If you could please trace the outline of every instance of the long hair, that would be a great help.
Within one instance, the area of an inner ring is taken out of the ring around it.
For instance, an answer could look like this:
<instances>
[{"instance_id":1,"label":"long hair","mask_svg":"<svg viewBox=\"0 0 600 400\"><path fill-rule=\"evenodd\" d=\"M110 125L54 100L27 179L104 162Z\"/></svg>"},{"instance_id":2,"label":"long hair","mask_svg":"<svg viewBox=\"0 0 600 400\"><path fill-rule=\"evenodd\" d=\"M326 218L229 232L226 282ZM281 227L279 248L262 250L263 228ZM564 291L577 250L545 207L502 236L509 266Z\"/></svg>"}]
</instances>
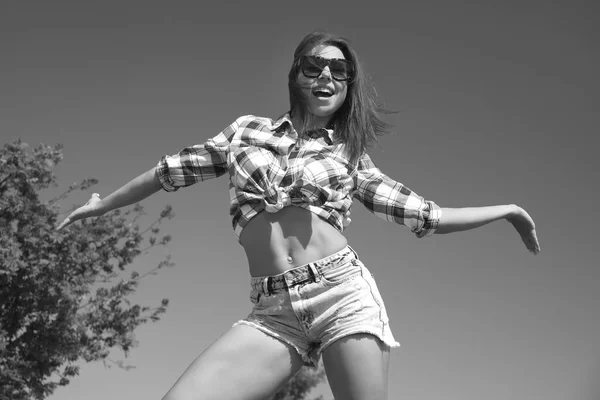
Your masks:
<instances>
[{"instance_id":1,"label":"long hair","mask_svg":"<svg viewBox=\"0 0 600 400\"><path fill-rule=\"evenodd\" d=\"M345 144L351 163L355 163L361 155L377 141L377 137L389 129L389 125L381 119L380 113L390 113L378 103L375 89L369 82L356 53L347 39L326 33L314 32L304 37L295 50L293 63L290 69L288 77L288 84L290 103L290 115L299 117L301 124L299 132L305 131L309 120L307 101L297 80L300 69L300 59L314 48L323 45L328 45L336 47L343 53L345 58L354 64L354 74L348 84L346 100L331 118L328 127L334 129L338 141Z\"/></svg>"}]
</instances>

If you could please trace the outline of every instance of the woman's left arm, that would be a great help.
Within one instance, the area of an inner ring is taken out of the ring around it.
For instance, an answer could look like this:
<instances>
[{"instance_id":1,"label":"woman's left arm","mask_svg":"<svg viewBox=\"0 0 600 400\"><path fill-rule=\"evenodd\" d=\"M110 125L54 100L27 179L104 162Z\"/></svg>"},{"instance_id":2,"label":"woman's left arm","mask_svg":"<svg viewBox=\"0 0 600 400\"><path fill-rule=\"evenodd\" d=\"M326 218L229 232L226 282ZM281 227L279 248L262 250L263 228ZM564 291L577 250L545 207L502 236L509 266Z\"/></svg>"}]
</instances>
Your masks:
<instances>
[{"instance_id":1,"label":"woman's left arm","mask_svg":"<svg viewBox=\"0 0 600 400\"><path fill-rule=\"evenodd\" d=\"M476 207L456 208L442 208L441 217L437 229L435 233L442 234L473 229L500 219L505 219L514 226L529 251L536 255L540 250L540 246L536 234L534 221L524 209L516 205L501 205L497 206Z\"/></svg>"},{"instance_id":2,"label":"woman's left arm","mask_svg":"<svg viewBox=\"0 0 600 400\"><path fill-rule=\"evenodd\" d=\"M355 189L354 196L372 213L386 220L391 221L410 227L411 231L419 238L428 236L434 233L442 234L473 229L500 219L505 219L512 224L520 235L528 250L536 255L541 249L536 234L534 222L525 210L515 205L457 208L441 208L433 202L426 200L402 184L388 177L377 168L366 152L359 160L355 180Z\"/></svg>"}]
</instances>

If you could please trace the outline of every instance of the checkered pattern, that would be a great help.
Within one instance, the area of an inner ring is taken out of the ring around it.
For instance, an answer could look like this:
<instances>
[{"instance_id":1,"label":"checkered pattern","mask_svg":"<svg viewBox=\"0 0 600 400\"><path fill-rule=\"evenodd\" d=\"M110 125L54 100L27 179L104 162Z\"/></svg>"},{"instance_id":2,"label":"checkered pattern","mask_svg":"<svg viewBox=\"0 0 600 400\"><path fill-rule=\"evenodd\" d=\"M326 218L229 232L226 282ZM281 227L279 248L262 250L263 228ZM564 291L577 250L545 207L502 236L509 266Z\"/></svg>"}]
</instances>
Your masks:
<instances>
[{"instance_id":1,"label":"checkered pattern","mask_svg":"<svg viewBox=\"0 0 600 400\"><path fill-rule=\"evenodd\" d=\"M304 208L318 215L340 231L349 223L349 215L353 197L357 198L370 211L381 218L407 226L419 237L428 236L436 231L442 211L435 203L425 200L406 187L383 174L365 153L355 166L351 164L344 150L344 144L336 143L333 130L326 131L329 137L300 138L293 128L288 113L276 121L266 118L251 116L242 116L220 133L203 144L185 148L175 155L162 157L155 171L165 191L173 191L192 184L229 173L230 212L233 228L238 237L245 226L255 215L266 209L270 212L278 206L292 205Z\"/></svg>"}]
</instances>

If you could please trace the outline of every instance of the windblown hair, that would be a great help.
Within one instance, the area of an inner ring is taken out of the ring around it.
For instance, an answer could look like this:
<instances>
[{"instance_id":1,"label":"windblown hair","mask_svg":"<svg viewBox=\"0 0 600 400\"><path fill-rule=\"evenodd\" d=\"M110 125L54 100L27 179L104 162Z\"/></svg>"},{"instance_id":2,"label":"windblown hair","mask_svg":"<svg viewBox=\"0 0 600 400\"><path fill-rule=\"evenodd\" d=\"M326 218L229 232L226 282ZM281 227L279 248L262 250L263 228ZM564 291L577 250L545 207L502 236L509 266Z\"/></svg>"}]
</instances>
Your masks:
<instances>
[{"instance_id":1,"label":"windblown hair","mask_svg":"<svg viewBox=\"0 0 600 400\"><path fill-rule=\"evenodd\" d=\"M347 95L344 103L333 116L328 126L336 132L337 140L345 144L351 162L355 163L366 150L377 142L378 136L387 131L390 125L381 119L380 114L389 113L377 101L377 95L375 89L369 82L356 53L347 39L326 33L314 32L305 36L294 52L294 59L288 77L288 83L290 102L290 113L293 117L297 114L303 126L295 127L300 132L305 132L309 119L307 101L297 80L300 69L300 58L316 47L326 45L337 47L343 53L345 58L354 64L354 75L348 83Z\"/></svg>"}]
</instances>

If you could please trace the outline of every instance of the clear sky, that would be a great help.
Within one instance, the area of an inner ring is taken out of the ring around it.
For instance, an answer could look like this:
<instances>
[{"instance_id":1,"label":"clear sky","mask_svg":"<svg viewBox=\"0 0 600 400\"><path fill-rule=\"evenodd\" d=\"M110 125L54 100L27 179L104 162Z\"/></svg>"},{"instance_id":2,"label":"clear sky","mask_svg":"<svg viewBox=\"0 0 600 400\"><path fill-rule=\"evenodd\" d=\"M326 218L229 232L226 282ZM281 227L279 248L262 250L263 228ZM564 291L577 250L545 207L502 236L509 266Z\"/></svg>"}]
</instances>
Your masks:
<instances>
[{"instance_id":1,"label":"clear sky","mask_svg":"<svg viewBox=\"0 0 600 400\"><path fill-rule=\"evenodd\" d=\"M498 222L473 231L417 240L407 228L379 220L356 203L346 237L375 276L386 303L395 336L403 346L392 353L390 369L390 399L593 400L600 398L600 269L598 265L598 160L595 136L599 133L600 7L592 1L531 2L400 1L250 2L240 7L221 2L132 1L72 2L4 1L0 15L0 134L3 143L20 137L31 145L63 143L65 159L56 169L62 187L91 175L101 181L93 190L104 196L155 164L161 156L204 141L244 114L277 117L288 109L287 74L295 46L308 31L326 30L348 37L361 55L386 107L399 112L387 118L395 128L370 155L384 172L441 206L452 207L516 203L528 210L536 222L543 252L532 257L508 223ZM164 227L175 238L169 248L176 266L143 283L135 299L155 304L164 296L172 302L162 321L142 327L136 334L140 344L126 360L137 367L130 372L89 363L69 386L57 390L50 400L160 399L195 356L250 310L248 274L243 251L230 228L226 177L171 193L160 193L143 202L151 215L170 202L177 216ZM160 253L139 259L132 268L142 272L155 265ZM89 192L73 196L64 208L87 201Z\"/></svg>"}]
</instances>

